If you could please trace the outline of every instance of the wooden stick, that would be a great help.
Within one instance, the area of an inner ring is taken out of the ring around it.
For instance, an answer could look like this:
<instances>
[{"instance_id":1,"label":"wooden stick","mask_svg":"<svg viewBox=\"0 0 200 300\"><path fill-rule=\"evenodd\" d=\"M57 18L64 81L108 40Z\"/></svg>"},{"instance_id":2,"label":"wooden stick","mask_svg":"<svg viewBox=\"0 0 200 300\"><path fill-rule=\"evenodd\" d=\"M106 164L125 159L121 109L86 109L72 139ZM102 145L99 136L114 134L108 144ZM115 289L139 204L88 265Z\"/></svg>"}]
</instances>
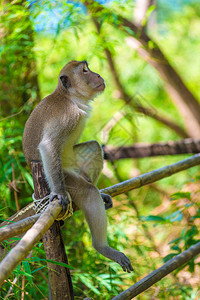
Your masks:
<instances>
[{"instance_id":1,"label":"wooden stick","mask_svg":"<svg viewBox=\"0 0 200 300\"><path fill-rule=\"evenodd\" d=\"M37 221L41 214L37 214L35 215L34 215L19 221L0 228L0 242L4 240L15 236L21 234L25 232L32 227L33 224Z\"/></svg>"},{"instance_id":2,"label":"wooden stick","mask_svg":"<svg viewBox=\"0 0 200 300\"><path fill-rule=\"evenodd\" d=\"M51 300L63 299L70 300L74 299L73 293L73 289L70 272L68 268L58 265L47 262L49 277L49 291ZM47 259L51 259L55 261L68 264L68 261L60 229L60 222L55 221L48 231L44 234L43 238L43 242ZM49 188L45 179L45 176L41 162L32 162L31 164L33 177L34 189L34 195L36 199L41 199L50 193Z\"/></svg>"},{"instance_id":3,"label":"wooden stick","mask_svg":"<svg viewBox=\"0 0 200 300\"><path fill-rule=\"evenodd\" d=\"M128 300L132 299L147 289L167 275L179 267L186 263L200 253L200 242L199 242L170 260L162 266L148 275L132 286L118 295L111 299L116 300Z\"/></svg>"},{"instance_id":4,"label":"wooden stick","mask_svg":"<svg viewBox=\"0 0 200 300\"><path fill-rule=\"evenodd\" d=\"M189 168L200 164L200 154L197 154L189 158L167 166L141 175L139 176L122 182L107 188L100 190L100 192L108 194L114 197L115 196L129 191L140 187L154 182L166 177L168 177L178 172L185 170Z\"/></svg>"}]
</instances>

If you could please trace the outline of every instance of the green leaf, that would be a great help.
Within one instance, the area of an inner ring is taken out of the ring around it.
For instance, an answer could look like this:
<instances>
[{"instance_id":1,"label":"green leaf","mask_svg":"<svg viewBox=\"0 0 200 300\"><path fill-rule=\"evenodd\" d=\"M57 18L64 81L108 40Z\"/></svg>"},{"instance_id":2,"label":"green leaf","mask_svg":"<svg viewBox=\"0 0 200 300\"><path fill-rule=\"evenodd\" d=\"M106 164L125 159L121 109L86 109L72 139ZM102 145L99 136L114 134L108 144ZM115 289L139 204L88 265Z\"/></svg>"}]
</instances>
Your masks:
<instances>
[{"instance_id":1,"label":"green leaf","mask_svg":"<svg viewBox=\"0 0 200 300\"><path fill-rule=\"evenodd\" d=\"M33 283L31 272L30 265L28 261L23 261L23 265L26 275L28 275L27 278L30 284L34 284Z\"/></svg>"},{"instance_id":2,"label":"green leaf","mask_svg":"<svg viewBox=\"0 0 200 300\"><path fill-rule=\"evenodd\" d=\"M142 221L147 221L162 222L166 222L166 219L162 217L158 216L150 215L146 217L141 217Z\"/></svg>"},{"instance_id":3,"label":"green leaf","mask_svg":"<svg viewBox=\"0 0 200 300\"><path fill-rule=\"evenodd\" d=\"M170 200L171 201L179 199L185 198L189 200L191 200L191 193L189 192L179 192L172 194Z\"/></svg>"},{"instance_id":4,"label":"green leaf","mask_svg":"<svg viewBox=\"0 0 200 300\"><path fill-rule=\"evenodd\" d=\"M148 19L152 13L155 9L155 5L151 5L148 9L142 22L142 26L145 26L148 20Z\"/></svg>"},{"instance_id":5,"label":"green leaf","mask_svg":"<svg viewBox=\"0 0 200 300\"><path fill-rule=\"evenodd\" d=\"M85 285L95 293L95 294L100 296L101 294L99 290L92 285L91 280L88 278L89 277L82 274L80 274L79 277L83 284Z\"/></svg>"},{"instance_id":6,"label":"green leaf","mask_svg":"<svg viewBox=\"0 0 200 300\"><path fill-rule=\"evenodd\" d=\"M27 181L34 191L34 189L33 180L31 175L27 172L25 172L24 175L27 180Z\"/></svg>"},{"instance_id":7,"label":"green leaf","mask_svg":"<svg viewBox=\"0 0 200 300\"><path fill-rule=\"evenodd\" d=\"M75 269L74 267L70 266L69 265L65 263L59 262L49 259L43 259L35 257L33 257L28 260L33 261L41 261L48 262L53 264L58 265L71 269Z\"/></svg>"},{"instance_id":8,"label":"green leaf","mask_svg":"<svg viewBox=\"0 0 200 300\"><path fill-rule=\"evenodd\" d=\"M41 266L43 267L40 267L36 269L31 272L32 274L36 272L45 268L45 266Z\"/></svg>"},{"instance_id":9,"label":"green leaf","mask_svg":"<svg viewBox=\"0 0 200 300\"><path fill-rule=\"evenodd\" d=\"M176 217L171 219L170 222L181 221L183 217L183 214L181 213L179 213Z\"/></svg>"},{"instance_id":10,"label":"green leaf","mask_svg":"<svg viewBox=\"0 0 200 300\"><path fill-rule=\"evenodd\" d=\"M165 263L177 255L177 253L172 253L168 254L165 258L164 256L163 261Z\"/></svg>"}]
</instances>

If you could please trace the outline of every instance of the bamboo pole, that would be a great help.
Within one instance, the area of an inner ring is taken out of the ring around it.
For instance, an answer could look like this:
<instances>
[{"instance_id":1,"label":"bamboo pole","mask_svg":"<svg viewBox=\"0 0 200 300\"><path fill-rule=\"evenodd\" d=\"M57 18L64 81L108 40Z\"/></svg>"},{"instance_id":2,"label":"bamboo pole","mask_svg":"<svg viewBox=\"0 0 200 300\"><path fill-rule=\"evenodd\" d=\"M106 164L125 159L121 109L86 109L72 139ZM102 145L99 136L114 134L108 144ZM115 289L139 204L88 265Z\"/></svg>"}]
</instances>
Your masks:
<instances>
[{"instance_id":1,"label":"bamboo pole","mask_svg":"<svg viewBox=\"0 0 200 300\"><path fill-rule=\"evenodd\" d=\"M111 299L114 300L130 300L146 290L147 289L167 275L179 267L183 265L200 253L200 242L198 242L198 243L181 253L172 259L156 270L152 272L151 273L129 288L113 298Z\"/></svg>"},{"instance_id":2,"label":"bamboo pole","mask_svg":"<svg viewBox=\"0 0 200 300\"><path fill-rule=\"evenodd\" d=\"M19 221L15 223L10 224L0 228L0 242L4 240L15 236L21 234L25 232L33 226L33 225L38 219L41 215L42 214L38 214L31 216Z\"/></svg>"},{"instance_id":3,"label":"bamboo pole","mask_svg":"<svg viewBox=\"0 0 200 300\"><path fill-rule=\"evenodd\" d=\"M47 230L54 222L60 213L62 209L61 205L59 205L58 201L53 201L48 207L46 211L43 213L41 215L37 222L35 223L31 229L29 229L19 242L8 254L2 261L0 264L0 287L6 279L22 260L26 257L29 252L40 239Z\"/></svg>"},{"instance_id":4,"label":"bamboo pole","mask_svg":"<svg viewBox=\"0 0 200 300\"><path fill-rule=\"evenodd\" d=\"M178 162L161 168L141 175L137 177L127 180L112 186L101 190L100 192L111 195L113 197L115 196L129 191L157 181L166 177L168 177L176 173L187 169L200 164L200 154L196 154L196 155Z\"/></svg>"}]
</instances>

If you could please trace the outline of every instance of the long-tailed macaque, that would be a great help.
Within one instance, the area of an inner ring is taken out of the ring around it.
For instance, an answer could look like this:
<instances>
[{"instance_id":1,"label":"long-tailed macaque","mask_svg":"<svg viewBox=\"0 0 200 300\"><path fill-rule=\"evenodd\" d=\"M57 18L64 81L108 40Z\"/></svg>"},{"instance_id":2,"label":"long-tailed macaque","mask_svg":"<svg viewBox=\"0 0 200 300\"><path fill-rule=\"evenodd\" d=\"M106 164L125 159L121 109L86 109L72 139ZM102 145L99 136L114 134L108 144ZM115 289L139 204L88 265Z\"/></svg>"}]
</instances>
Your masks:
<instances>
[{"instance_id":1,"label":"long-tailed macaque","mask_svg":"<svg viewBox=\"0 0 200 300\"><path fill-rule=\"evenodd\" d=\"M112 203L110 196L103 194L101 195L96 187L97 180L102 169L103 163L102 153L100 145L95 141L87 142L79 145L75 145L79 139L83 130L91 109L88 102L105 89L105 84L103 78L98 74L93 72L89 69L86 61L71 61L60 71L58 84L54 92L42 100L36 107L31 114L25 126L23 141L23 148L25 157L29 165L34 160L42 162L46 178L51 191L50 200L57 198L65 211L68 207L69 203L68 192L76 206L83 210L91 231L93 247L104 256L120 264L124 271L132 272L132 267L130 261L124 254L108 246L107 241L107 222L104 204L109 207Z\"/></svg>"}]
</instances>

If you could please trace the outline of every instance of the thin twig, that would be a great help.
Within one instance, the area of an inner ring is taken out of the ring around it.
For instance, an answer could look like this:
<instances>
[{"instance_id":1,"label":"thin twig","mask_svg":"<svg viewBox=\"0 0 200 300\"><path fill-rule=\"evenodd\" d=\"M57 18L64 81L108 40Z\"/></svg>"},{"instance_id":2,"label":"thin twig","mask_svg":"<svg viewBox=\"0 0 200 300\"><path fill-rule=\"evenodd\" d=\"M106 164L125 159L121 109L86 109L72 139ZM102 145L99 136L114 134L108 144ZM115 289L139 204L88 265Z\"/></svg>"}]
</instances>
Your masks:
<instances>
[{"instance_id":1,"label":"thin twig","mask_svg":"<svg viewBox=\"0 0 200 300\"><path fill-rule=\"evenodd\" d=\"M15 178L15 174L14 163L12 163L12 175L13 183L12 181L13 185L14 195L17 212L18 211L20 210L18 199L17 190L17 183Z\"/></svg>"},{"instance_id":2,"label":"thin twig","mask_svg":"<svg viewBox=\"0 0 200 300\"><path fill-rule=\"evenodd\" d=\"M16 276L11 284L11 286L8 291L5 297L4 296L4 300L7 300L9 296L11 296L12 291L13 293L13 289L19 277L17 276Z\"/></svg>"}]
</instances>

